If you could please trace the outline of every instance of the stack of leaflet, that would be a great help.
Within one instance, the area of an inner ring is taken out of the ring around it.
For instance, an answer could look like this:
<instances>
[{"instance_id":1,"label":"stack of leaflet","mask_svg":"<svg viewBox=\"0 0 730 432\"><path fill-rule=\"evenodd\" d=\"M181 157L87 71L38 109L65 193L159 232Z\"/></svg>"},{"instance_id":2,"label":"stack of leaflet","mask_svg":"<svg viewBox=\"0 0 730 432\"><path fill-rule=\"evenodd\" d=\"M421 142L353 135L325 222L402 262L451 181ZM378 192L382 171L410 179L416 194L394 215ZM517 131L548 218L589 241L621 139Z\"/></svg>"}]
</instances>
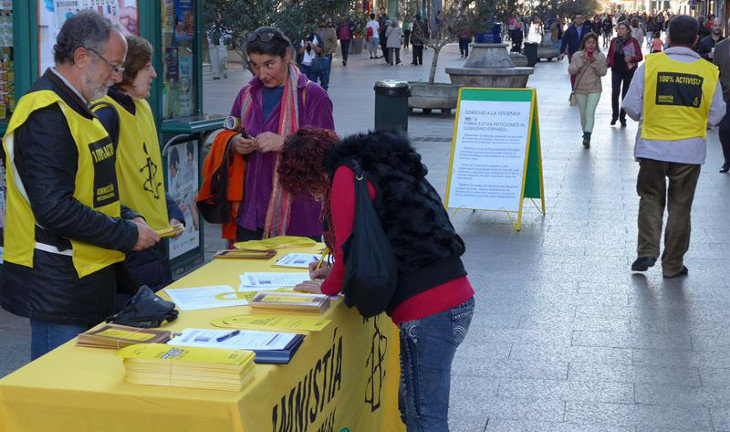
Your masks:
<instances>
[{"instance_id":1,"label":"stack of leaflet","mask_svg":"<svg viewBox=\"0 0 730 432\"><path fill-rule=\"evenodd\" d=\"M255 352L255 363L262 363L285 364L289 363L304 339L304 335L292 333L240 330L228 331L230 330L209 329L187 328L173 338L169 343L176 346L220 348L232 350L247 350Z\"/></svg>"},{"instance_id":2,"label":"stack of leaflet","mask_svg":"<svg viewBox=\"0 0 730 432\"><path fill-rule=\"evenodd\" d=\"M132 327L110 323L106 324L99 328L90 330L79 335L77 339L77 345L87 347L113 349L119 349L133 344L150 343L164 343L170 340L172 336L172 331L153 329L147 329Z\"/></svg>"},{"instance_id":3,"label":"stack of leaflet","mask_svg":"<svg viewBox=\"0 0 730 432\"><path fill-rule=\"evenodd\" d=\"M117 355L123 359L126 370L125 381L136 384L184 387L231 391L240 391L253 377L254 353L249 351L194 347L182 347L163 344L140 344L129 346L120 350Z\"/></svg>"},{"instance_id":4,"label":"stack of leaflet","mask_svg":"<svg viewBox=\"0 0 730 432\"><path fill-rule=\"evenodd\" d=\"M322 313L330 306L330 300L327 295L319 294L297 293L289 293L283 292L277 293L266 292L257 294L249 302L249 306L253 308L260 308L286 310L314 312Z\"/></svg>"},{"instance_id":5,"label":"stack of leaflet","mask_svg":"<svg viewBox=\"0 0 730 432\"><path fill-rule=\"evenodd\" d=\"M282 288L293 287L310 279L309 272L248 272L240 275L241 283L239 289L240 292L255 292L267 290L279 290Z\"/></svg>"}]
</instances>

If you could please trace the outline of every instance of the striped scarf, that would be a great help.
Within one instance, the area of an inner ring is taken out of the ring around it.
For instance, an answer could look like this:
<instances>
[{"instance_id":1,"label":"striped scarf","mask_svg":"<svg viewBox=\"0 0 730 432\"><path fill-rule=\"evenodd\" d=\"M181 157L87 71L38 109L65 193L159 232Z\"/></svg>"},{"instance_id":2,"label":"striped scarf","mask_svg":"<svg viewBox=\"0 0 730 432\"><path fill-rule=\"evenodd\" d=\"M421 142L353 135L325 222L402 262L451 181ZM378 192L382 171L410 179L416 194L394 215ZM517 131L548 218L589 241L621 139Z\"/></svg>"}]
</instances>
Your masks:
<instances>
[{"instance_id":1,"label":"striped scarf","mask_svg":"<svg viewBox=\"0 0 730 432\"><path fill-rule=\"evenodd\" d=\"M276 152L273 173L272 189L268 204L264 232L264 238L286 235L291 215L291 195L281 187L278 174L279 159L280 153ZM289 77L286 81L281 101L281 108L278 134L285 137L294 134L299 128L300 109L298 98L298 81L300 73L296 66L289 65ZM245 125L252 106L251 86L249 86L244 95L242 105L242 115L241 124Z\"/></svg>"}]
</instances>

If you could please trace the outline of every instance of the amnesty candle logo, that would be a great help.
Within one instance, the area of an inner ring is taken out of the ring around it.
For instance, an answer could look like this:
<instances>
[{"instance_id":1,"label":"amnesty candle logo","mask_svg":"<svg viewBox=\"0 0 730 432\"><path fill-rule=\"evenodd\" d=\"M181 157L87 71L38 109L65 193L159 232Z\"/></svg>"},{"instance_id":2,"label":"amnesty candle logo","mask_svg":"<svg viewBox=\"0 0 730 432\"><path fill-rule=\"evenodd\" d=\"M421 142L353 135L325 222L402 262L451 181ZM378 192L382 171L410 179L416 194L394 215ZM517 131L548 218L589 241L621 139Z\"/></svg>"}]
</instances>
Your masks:
<instances>
[{"instance_id":1,"label":"amnesty candle logo","mask_svg":"<svg viewBox=\"0 0 730 432\"><path fill-rule=\"evenodd\" d=\"M365 403L370 405L372 413L381 407L381 398L383 387L387 372L386 367L386 356L388 345L388 339L381 332L378 323L379 316L372 318L374 331L371 340L371 344L370 353L367 359L366 366L369 370L369 375L366 388ZM363 319L363 323L367 322L371 319Z\"/></svg>"},{"instance_id":2,"label":"amnesty candle logo","mask_svg":"<svg viewBox=\"0 0 730 432\"><path fill-rule=\"evenodd\" d=\"M139 172L145 175L145 181L143 185L143 190L152 193L155 199L160 199L160 189L162 184L157 175L158 171L158 167L150 157L147 148L146 143L143 143L143 149L146 156L146 163L139 170Z\"/></svg>"},{"instance_id":3,"label":"amnesty candle logo","mask_svg":"<svg viewBox=\"0 0 730 432\"><path fill-rule=\"evenodd\" d=\"M698 75L669 72L659 72L657 77L656 98L655 105L681 106L695 108L699 108L702 101L702 89L704 78Z\"/></svg>"}]
</instances>

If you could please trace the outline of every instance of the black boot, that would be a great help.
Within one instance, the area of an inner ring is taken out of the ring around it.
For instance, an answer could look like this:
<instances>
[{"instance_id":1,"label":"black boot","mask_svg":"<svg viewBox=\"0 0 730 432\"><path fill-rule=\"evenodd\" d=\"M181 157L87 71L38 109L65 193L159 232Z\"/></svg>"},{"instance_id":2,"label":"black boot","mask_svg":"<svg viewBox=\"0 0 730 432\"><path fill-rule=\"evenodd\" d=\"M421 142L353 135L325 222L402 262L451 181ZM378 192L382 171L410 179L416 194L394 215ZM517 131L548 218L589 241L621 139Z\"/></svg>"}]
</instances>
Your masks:
<instances>
[{"instance_id":1,"label":"black boot","mask_svg":"<svg viewBox=\"0 0 730 432\"><path fill-rule=\"evenodd\" d=\"M611 126L614 126L618 120L618 118L619 117L616 116L612 117L611 122Z\"/></svg>"},{"instance_id":2,"label":"black boot","mask_svg":"<svg viewBox=\"0 0 730 432\"><path fill-rule=\"evenodd\" d=\"M728 162L724 163L719 172L722 173L727 173L729 170L730 172L730 163L726 163Z\"/></svg>"},{"instance_id":3,"label":"black boot","mask_svg":"<svg viewBox=\"0 0 730 432\"><path fill-rule=\"evenodd\" d=\"M586 149L591 147L590 146L591 132L584 132L583 137L583 145Z\"/></svg>"}]
</instances>

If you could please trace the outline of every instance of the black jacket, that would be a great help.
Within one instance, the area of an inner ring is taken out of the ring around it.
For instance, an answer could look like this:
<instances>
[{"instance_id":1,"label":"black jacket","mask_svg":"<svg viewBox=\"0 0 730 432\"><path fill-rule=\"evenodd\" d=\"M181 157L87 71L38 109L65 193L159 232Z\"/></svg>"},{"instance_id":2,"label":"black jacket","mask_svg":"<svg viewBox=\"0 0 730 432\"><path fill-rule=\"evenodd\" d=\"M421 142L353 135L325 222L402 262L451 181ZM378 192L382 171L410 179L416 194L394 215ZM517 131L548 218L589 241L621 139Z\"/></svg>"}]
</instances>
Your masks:
<instances>
[{"instance_id":1,"label":"black jacket","mask_svg":"<svg viewBox=\"0 0 730 432\"><path fill-rule=\"evenodd\" d=\"M166 242L160 242L147 250L130 252L126 256L126 264L132 277L138 286L146 285L156 291L172 283L172 273L166 250ZM108 105L98 109L95 113L108 132L116 149L119 143L119 116L113 107ZM112 87L107 94L131 114L135 115L135 104L131 97L120 92ZM168 219L176 219L185 223L184 215L170 195L165 195L168 214Z\"/></svg>"},{"instance_id":2,"label":"black jacket","mask_svg":"<svg viewBox=\"0 0 730 432\"><path fill-rule=\"evenodd\" d=\"M375 207L384 230L390 241L398 262L398 287L389 308L389 312L409 298L449 281L467 275L460 257L465 252L465 245L451 223L439 195L425 177L427 169L421 162L421 158L404 136L386 132L373 132L368 134L359 134L346 138L329 151L326 160L326 168L332 179L337 168L342 165L348 165L351 160L357 160L368 179L376 189ZM339 243L347 239L337 239Z\"/></svg>"},{"instance_id":3,"label":"black jacket","mask_svg":"<svg viewBox=\"0 0 730 432\"><path fill-rule=\"evenodd\" d=\"M560 51L561 54L565 53L566 49L567 49L569 55L571 55L578 51L583 37L588 33L592 32L592 27L584 23L582 29L580 36L576 25L572 24L565 33L562 40Z\"/></svg>"},{"instance_id":4,"label":"black jacket","mask_svg":"<svg viewBox=\"0 0 730 432\"><path fill-rule=\"evenodd\" d=\"M64 115L57 103L30 114L27 121L15 131L15 164L18 176L22 179L36 220L36 241L55 246L60 250L70 249L70 238L101 247L126 252L131 251L136 243L138 232L134 222L107 216L83 205L73 198L78 158L78 152ZM100 322L113 311L117 285L117 265L109 266L82 278L78 277L71 257L42 251L35 249L33 269L5 261L0 279L0 302L3 308L17 315L55 323L91 325ZM28 91L50 90L55 92L73 109L86 118L95 116L81 99L49 69ZM130 219L139 215L128 209L123 209L122 218Z\"/></svg>"},{"instance_id":5,"label":"black jacket","mask_svg":"<svg viewBox=\"0 0 730 432\"><path fill-rule=\"evenodd\" d=\"M720 38L716 41L713 39L712 34L701 39L695 47L695 51L704 59L710 62L714 61L709 56L716 44L726 38L724 36L720 36Z\"/></svg>"}]
</instances>

